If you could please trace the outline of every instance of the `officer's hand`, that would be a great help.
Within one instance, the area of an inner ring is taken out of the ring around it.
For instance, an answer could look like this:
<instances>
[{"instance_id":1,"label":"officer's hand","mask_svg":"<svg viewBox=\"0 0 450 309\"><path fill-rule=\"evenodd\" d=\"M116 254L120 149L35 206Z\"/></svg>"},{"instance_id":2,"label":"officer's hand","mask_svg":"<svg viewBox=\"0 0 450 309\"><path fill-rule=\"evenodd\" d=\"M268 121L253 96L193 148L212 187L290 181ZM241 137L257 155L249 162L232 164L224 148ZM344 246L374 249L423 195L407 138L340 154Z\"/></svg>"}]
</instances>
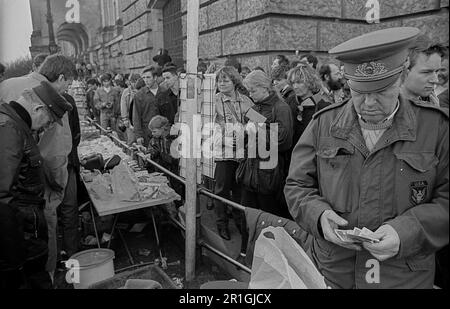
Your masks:
<instances>
[{"instance_id":1,"label":"officer's hand","mask_svg":"<svg viewBox=\"0 0 450 309\"><path fill-rule=\"evenodd\" d=\"M142 145L144 144L144 138L138 138L137 140L137 144Z\"/></svg>"},{"instance_id":2,"label":"officer's hand","mask_svg":"<svg viewBox=\"0 0 450 309\"><path fill-rule=\"evenodd\" d=\"M380 242L375 244L369 243L363 243L364 248L370 252L376 259L380 261L384 261L393 257L397 255L399 251L400 245L400 239L398 234L392 226L388 225L383 225L377 230L373 236L375 238L380 239Z\"/></svg>"},{"instance_id":3,"label":"officer's hand","mask_svg":"<svg viewBox=\"0 0 450 309\"><path fill-rule=\"evenodd\" d=\"M344 219L336 214L333 210L325 210L320 218L320 222L324 236L326 240L335 244L342 247L353 250L360 251L362 250L360 246L356 244L349 242L344 242L338 238L334 230L341 226L345 226L349 223Z\"/></svg>"}]
</instances>

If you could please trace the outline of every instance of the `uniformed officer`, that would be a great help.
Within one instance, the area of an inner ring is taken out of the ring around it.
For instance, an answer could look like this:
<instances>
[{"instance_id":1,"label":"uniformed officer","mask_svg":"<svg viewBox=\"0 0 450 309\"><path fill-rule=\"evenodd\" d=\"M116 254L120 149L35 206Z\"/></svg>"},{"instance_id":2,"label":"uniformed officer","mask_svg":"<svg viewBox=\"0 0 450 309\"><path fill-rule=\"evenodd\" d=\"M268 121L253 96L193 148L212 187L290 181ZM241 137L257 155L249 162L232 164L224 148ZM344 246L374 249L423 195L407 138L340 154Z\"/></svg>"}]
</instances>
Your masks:
<instances>
[{"instance_id":1,"label":"uniformed officer","mask_svg":"<svg viewBox=\"0 0 450 309\"><path fill-rule=\"evenodd\" d=\"M44 177L42 165L43 161L36 142L33 137L33 132L37 133L50 127L55 122L62 126L61 119L65 112L73 108L60 96L49 83L43 82L30 90L25 90L17 102L1 103L0 108L0 143L1 147L0 158L0 288L16 288L23 286L30 288L52 288L52 283L48 273L45 269L48 252L48 241L47 224L44 214L45 201L44 196Z\"/></svg>"},{"instance_id":2,"label":"uniformed officer","mask_svg":"<svg viewBox=\"0 0 450 309\"><path fill-rule=\"evenodd\" d=\"M345 64L345 76L351 89L351 99L338 105L333 105L317 113L294 150L289 174L285 188L285 194L292 216L299 225L314 236L311 252L312 258L330 286L334 288L433 288L435 252L449 243L449 235L448 116L436 107L407 100L400 95L400 75L408 65L408 47L419 34L419 29L406 27L388 29L372 32L350 40L332 49L330 53ZM335 229L351 230L356 227L371 229L380 242L375 244L365 243L360 244L342 240L335 234Z\"/></svg>"}]
</instances>

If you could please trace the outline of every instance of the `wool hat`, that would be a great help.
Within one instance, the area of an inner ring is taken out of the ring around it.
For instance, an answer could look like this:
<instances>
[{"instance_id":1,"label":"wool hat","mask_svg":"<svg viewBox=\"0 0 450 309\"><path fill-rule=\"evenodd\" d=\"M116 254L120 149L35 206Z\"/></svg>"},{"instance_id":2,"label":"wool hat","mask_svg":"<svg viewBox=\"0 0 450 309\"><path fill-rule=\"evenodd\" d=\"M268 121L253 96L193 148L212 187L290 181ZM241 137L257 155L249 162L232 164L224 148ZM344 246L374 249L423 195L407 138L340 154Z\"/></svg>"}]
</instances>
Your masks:
<instances>
[{"instance_id":1,"label":"wool hat","mask_svg":"<svg viewBox=\"0 0 450 309\"><path fill-rule=\"evenodd\" d=\"M255 70L248 74L246 78L244 80L244 85L250 85L248 84L255 86L270 89L272 89L272 81L267 75L267 74L259 70Z\"/></svg>"}]
</instances>

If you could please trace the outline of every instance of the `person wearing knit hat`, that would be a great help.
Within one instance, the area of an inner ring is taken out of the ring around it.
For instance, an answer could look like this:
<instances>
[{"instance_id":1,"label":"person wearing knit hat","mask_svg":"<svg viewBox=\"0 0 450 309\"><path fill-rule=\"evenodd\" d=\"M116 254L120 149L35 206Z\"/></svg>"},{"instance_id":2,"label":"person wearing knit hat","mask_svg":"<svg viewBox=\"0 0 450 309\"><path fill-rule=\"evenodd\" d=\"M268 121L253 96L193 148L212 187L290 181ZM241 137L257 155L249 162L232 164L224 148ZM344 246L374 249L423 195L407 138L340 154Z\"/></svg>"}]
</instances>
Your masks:
<instances>
[{"instance_id":1,"label":"person wearing knit hat","mask_svg":"<svg viewBox=\"0 0 450 309\"><path fill-rule=\"evenodd\" d=\"M163 68L165 64L171 62L172 60L172 59L169 55L169 51L161 48L160 50L159 48L157 55L153 57L153 61L157 63L160 68Z\"/></svg>"},{"instance_id":2,"label":"person wearing knit hat","mask_svg":"<svg viewBox=\"0 0 450 309\"><path fill-rule=\"evenodd\" d=\"M259 70L256 70L249 73L243 82L245 86L249 92L251 97L255 102L259 102L268 97L271 92L273 92L272 81L267 75L267 74Z\"/></svg>"},{"instance_id":3,"label":"person wearing knit hat","mask_svg":"<svg viewBox=\"0 0 450 309\"><path fill-rule=\"evenodd\" d=\"M449 243L449 196L448 167L449 137L448 114L436 107L419 101L407 99L400 94L401 74L408 66L408 50L419 34L419 29L408 27L385 29L368 33L345 42L332 49L329 53L344 63L346 76L351 92L351 100L332 105L316 113L293 152L291 166L284 191L292 215L297 223L313 236L312 257L330 287L350 289L379 288L433 288L436 252ZM363 238L350 238L349 234L366 236Z\"/></svg>"},{"instance_id":4,"label":"person wearing knit hat","mask_svg":"<svg viewBox=\"0 0 450 309\"><path fill-rule=\"evenodd\" d=\"M241 202L244 206L259 209L272 214L286 218L290 218L284 199L281 193L285 176L284 174L285 166L288 162L286 155L289 151L292 144L293 130L293 124L292 113L289 106L284 101L278 93L272 87L272 80L263 72L258 70L250 73L243 82L255 104L246 114L246 117L259 128L270 125L270 130L265 131L257 128L257 139L268 141L271 150L269 152L272 154L273 147L278 147L277 151L274 156L270 155L267 159L271 161L275 159L276 166L261 172L260 170L263 160L258 153L257 159L260 164L255 164L251 169L247 169L245 174L239 181L242 185L242 198ZM263 137L261 135L272 130L274 125L278 130L278 134L276 139L271 141L267 135ZM257 186L251 179L251 173L257 176ZM247 179L250 183L245 183Z\"/></svg>"}]
</instances>

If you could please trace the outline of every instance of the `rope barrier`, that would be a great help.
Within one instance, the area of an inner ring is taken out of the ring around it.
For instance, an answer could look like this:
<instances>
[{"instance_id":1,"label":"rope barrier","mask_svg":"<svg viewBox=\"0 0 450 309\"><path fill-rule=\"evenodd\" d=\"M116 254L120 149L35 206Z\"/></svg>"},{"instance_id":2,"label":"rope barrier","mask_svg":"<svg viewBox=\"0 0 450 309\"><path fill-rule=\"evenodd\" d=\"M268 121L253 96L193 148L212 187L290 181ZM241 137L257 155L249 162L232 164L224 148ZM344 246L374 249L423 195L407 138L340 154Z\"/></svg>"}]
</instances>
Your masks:
<instances>
[{"instance_id":1,"label":"rope barrier","mask_svg":"<svg viewBox=\"0 0 450 309\"><path fill-rule=\"evenodd\" d=\"M89 122L95 126L123 147L132 153L134 153L142 159L176 180L186 186L186 179L176 174L160 165L149 158L145 156L145 154L141 152L137 152L137 151L121 141L107 130L102 127L98 124L94 122L94 120L87 118ZM219 201L224 203L234 208L236 208L242 211L245 211L246 207L237 203L224 198L219 196L204 188L199 188L198 193Z\"/></svg>"},{"instance_id":2,"label":"rope barrier","mask_svg":"<svg viewBox=\"0 0 450 309\"><path fill-rule=\"evenodd\" d=\"M134 153L145 161L151 164L169 176L175 179L186 186L186 180L167 169L145 156L145 154L137 151L121 141L107 130L102 127L93 120L89 118L87 118L89 122L95 126L106 135L112 139L126 149L132 153ZM252 273L250 269L227 255L209 245L202 240L198 240L197 243L203 247L214 253L224 259L248 273ZM215 194L204 188L199 188L198 193L209 197L222 202L230 206L238 209L245 212L246 207L234 202L230 201ZM185 231L185 227L178 221L172 217L170 217L171 221L178 227L184 231ZM132 268L138 266L149 265L153 263L147 263L142 265L136 265L129 267ZM120 270L122 271L128 269L127 268Z\"/></svg>"}]
</instances>

